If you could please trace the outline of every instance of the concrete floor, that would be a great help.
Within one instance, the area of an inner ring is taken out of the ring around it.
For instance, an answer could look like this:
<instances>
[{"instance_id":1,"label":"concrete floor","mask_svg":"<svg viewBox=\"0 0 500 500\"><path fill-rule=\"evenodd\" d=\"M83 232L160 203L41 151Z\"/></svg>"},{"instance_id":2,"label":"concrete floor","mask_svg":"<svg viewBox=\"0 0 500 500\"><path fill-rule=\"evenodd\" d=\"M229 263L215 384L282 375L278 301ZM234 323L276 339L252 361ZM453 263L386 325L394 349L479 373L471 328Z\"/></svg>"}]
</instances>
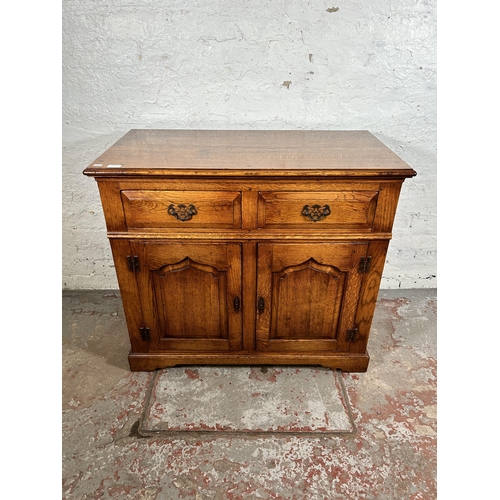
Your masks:
<instances>
[{"instance_id":1,"label":"concrete floor","mask_svg":"<svg viewBox=\"0 0 500 500\"><path fill-rule=\"evenodd\" d=\"M112 291L63 291L63 361L62 498L83 500L100 499L199 500L240 499L308 500L353 499L424 500L437 498L436 471L436 336L437 312L436 289L420 290L384 290L380 292L369 345L371 359L367 374L342 374L352 408L357 431L352 435L248 435L190 434L168 437L141 437L137 431L152 373L129 371L127 360L129 345L119 293Z\"/></svg>"}]
</instances>

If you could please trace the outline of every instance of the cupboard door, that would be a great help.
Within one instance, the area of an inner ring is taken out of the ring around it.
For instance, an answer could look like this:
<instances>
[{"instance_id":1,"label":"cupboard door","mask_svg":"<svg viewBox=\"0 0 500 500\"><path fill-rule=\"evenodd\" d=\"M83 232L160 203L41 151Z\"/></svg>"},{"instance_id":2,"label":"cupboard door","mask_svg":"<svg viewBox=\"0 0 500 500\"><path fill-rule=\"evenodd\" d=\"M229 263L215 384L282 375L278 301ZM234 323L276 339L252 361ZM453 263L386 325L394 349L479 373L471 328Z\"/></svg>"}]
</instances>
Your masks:
<instances>
[{"instance_id":1,"label":"cupboard door","mask_svg":"<svg viewBox=\"0 0 500 500\"><path fill-rule=\"evenodd\" d=\"M368 244L362 243L340 243L284 244L260 243L258 247L257 330L256 346L258 351L287 352L322 352L326 351L349 352L362 277L359 268L361 258L366 256Z\"/></svg>"},{"instance_id":2,"label":"cupboard door","mask_svg":"<svg viewBox=\"0 0 500 500\"><path fill-rule=\"evenodd\" d=\"M241 349L242 341L242 318L241 307L242 289L241 266L241 244L210 244L198 243L194 244L163 242L133 242L130 247L139 260L139 270L137 274L138 285L145 326L149 328L150 351L228 351Z\"/></svg>"}]
</instances>

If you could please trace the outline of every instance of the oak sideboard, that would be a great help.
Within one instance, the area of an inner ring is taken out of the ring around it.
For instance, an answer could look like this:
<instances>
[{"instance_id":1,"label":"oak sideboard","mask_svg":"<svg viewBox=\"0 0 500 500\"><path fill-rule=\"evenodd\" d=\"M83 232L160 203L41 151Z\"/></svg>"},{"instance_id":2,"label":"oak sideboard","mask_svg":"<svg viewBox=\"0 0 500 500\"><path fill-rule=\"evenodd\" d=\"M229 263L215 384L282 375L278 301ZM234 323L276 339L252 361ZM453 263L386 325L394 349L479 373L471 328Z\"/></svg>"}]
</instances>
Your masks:
<instances>
[{"instance_id":1,"label":"oak sideboard","mask_svg":"<svg viewBox=\"0 0 500 500\"><path fill-rule=\"evenodd\" d=\"M369 361L367 344L402 183L417 173L368 131L300 131L131 130L85 169L84 174L95 178L98 185L131 345L129 364L132 371L157 369L180 364L255 364L318 365L353 372L366 371Z\"/></svg>"}]
</instances>

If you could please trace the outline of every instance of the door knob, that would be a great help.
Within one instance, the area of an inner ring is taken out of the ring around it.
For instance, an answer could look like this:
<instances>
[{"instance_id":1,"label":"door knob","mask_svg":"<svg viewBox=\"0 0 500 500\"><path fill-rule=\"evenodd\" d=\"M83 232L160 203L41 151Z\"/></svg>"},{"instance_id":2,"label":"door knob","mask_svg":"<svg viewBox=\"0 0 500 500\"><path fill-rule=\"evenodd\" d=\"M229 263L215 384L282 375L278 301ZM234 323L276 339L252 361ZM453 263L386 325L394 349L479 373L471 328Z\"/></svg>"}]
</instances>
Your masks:
<instances>
[{"instance_id":1,"label":"door knob","mask_svg":"<svg viewBox=\"0 0 500 500\"><path fill-rule=\"evenodd\" d=\"M237 295L234 299L233 303L234 309L235 312L239 312L241 308L241 301L239 297Z\"/></svg>"},{"instance_id":2,"label":"door knob","mask_svg":"<svg viewBox=\"0 0 500 500\"><path fill-rule=\"evenodd\" d=\"M259 297L258 302L258 310L259 314L262 314L264 311L265 306L265 302L263 297Z\"/></svg>"}]
</instances>

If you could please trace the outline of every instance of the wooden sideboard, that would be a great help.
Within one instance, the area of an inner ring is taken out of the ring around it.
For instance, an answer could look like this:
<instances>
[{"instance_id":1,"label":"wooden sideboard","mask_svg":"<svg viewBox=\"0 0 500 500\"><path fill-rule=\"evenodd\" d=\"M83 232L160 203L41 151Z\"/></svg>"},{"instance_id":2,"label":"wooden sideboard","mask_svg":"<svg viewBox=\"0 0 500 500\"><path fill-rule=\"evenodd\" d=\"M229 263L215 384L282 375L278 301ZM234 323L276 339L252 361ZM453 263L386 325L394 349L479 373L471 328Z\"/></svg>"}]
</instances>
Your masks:
<instances>
[{"instance_id":1,"label":"wooden sideboard","mask_svg":"<svg viewBox=\"0 0 500 500\"><path fill-rule=\"evenodd\" d=\"M97 179L131 344L129 362L131 370L152 370L180 364L258 364L317 365L354 372L366 371L369 360L367 344L400 191L404 180L417 173L368 131L224 131L202 130L131 130L85 169L84 174Z\"/></svg>"}]
</instances>

